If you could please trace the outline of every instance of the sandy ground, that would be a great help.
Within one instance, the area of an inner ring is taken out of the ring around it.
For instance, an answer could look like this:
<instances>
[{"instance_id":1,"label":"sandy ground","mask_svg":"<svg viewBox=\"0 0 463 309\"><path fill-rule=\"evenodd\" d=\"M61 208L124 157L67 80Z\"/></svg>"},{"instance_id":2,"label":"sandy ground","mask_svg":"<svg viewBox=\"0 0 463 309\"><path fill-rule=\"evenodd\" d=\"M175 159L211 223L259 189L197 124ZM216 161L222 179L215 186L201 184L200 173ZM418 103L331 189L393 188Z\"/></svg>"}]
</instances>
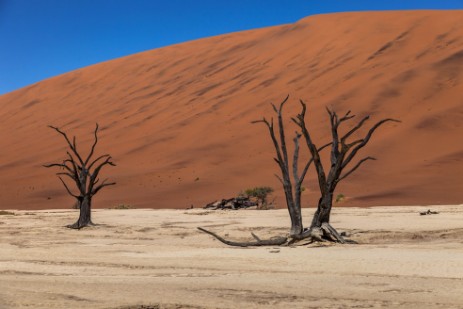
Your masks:
<instances>
[{"instance_id":1,"label":"sandy ground","mask_svg":"<svg viewBox=\"0 0 463 309\"><path fill-rule=\"evenodd\" d=\"M359 245L343 245L251 248L247 249L228 247L195 229L198 225L235 239L247 239L251 230L263 238L286 233L289 221L286 210L255 211L153 210L94 210L94 221L99 225L78 231L66 229L63 225L74 222L77 212L69 210L37 211L14 211L14 215L0 215L0 308L140 308L144 305L152 308L463 308L463 206L349 208L335 208L332 223L340 230L352 234L351 238L360 241ZM418 212L429 208L440 211L439 215L420 216ZM305 219L309 219L313 209L304 209Z\"/></svg>"}]
</instances>

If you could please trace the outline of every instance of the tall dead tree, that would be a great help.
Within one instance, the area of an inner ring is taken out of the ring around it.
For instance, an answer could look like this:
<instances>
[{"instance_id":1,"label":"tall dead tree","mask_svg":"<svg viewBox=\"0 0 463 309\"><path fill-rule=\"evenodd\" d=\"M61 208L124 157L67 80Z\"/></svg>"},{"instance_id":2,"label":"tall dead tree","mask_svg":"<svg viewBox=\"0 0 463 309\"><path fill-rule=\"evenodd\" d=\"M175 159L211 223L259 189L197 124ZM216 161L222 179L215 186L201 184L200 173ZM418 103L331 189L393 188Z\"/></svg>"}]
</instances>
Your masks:
<instances>
[{"instance_id":1,"label":"tall dead tree","mask_svg":"<svg viewBox=\"0 0 463 309\"><path fill-rule=\"evenodd\" d=\"M93 159L94 152L98 141L98 131L99 127L97 123L94 133L94 142L88 155L84 160L77 150L76 137L74 136L71 142L66 133L62 131L58 128L53 126L48 126L63 136L69 148L67 152L67 158L61 163L55 163L44 165L44 167L59 167L62 171L56 173L63 184L67 192L77 200L77 205L80 210L79 218L74 224L66 226L75 229L79 229L89 225L93 225L91 218L91 205L93 196L103 188L107 186L115 185L115 182L107 182L107 178L99 184L99 174L102 168L107 165L115 166L110 155L106 154ZM76 188L78 193L73 192L61 176L65 176L72 180Z\"/></svg>"},{"instance_id":2,"label":"tall dead tree","mask_svg":"<svg viewBox=\"0 0 463 309\"><path fill-rule=\"evenodd\" d=\"M369 160L376 160L375 158L368 156L361 159L353 166L351 164L358 153L363 147L367 145L375 131L382 125L388 122L400 122L400 121L390 118L380 120L370 128L364 137L348 141L371 117L367 116L362 119L352 128L344 134L339 135L339 129L342 124L354 118L350 111L340 118L334 110L326 108L329 115L332 140L331 144L330 167L327 174L321 159L319 150L313 140L305 122L306 104L301 100L302 111L293 120L300 128L312 157L318 178L318 184L321 196L309 230L314 234L322 234L324 238L337 242L344 243L345 241L329 223L333 200L334 192L339 182L349 176L365 162Z\"/></svg>"},{"instance_id":3,"label":"tall dead tree","mask_svg":"<svg viewBox=\"0 0 463 309\"><path fill-rule=\"evenodd\" d=\"M264 123L267 127L275 149L276 155L274 159L278 165L282 176L275 175L282 184L291 221L291 227L289 237L283 239L280 237L268 240L262 240L253 234L255 241L251 242L236 242L226 240L214 233L202 228L198 229L213 236L227 245L244 247L249 246L277 245L288 244L300 240L310 238L314 241L353 242L343 238L329 223L334 190L339 182L349 176L367 160L375 160L371 157L366 157L357 162L352 168L346 169L358 152L362 148L368 143L376 129L386 122L392 121L397 122L393 119L383 119L372 126L364 138L350 142L346 140L362 127L369 118L369 116L362 119L356 126L340 137L338 131L341 124L353 118L349 111L343 117L339 118L337 113L327 108L330 118L332 141L318 148L314 143L305 122L306 104L301 100L302 111L293 120L302 132L296 132L294 139L294 150L291 167L287 148L282 110L289 97L287 96L278 108L271 104L278 118L278 139L276 135L273 120L269 121L265 118L252 123ZM317 173L321 197L311 225L307 230L303 228L301 209L301 185L312 162ZM300 174L298 166L300 146L299 141L303 136L311 155ZM321 151L331 145L331 165L327 177L320 157Z\"/></svg>"},{"instance_id":4,"label":"tall dead tree","mask_svg":"<svg viewBox=\"0 0 463 309\"><path fill-rule=\"evenodd\" d=\"M274 146L276 154L275 161L278 165L281 172L281 176L274 174L281 183L284 190L287 206L291 221L290 238L299 238L303 231L303 227L301 209L301 187L310 165L314 162L313 158L309 159L305 164L301 173L298 168L299 154L299 140L302 135L296 131L293 141L294 143L294 151L291 165L288 153L283 118L282 114L283 108L289 97L289 94L283 101L278 108L273 103L271 104L277 116L278 122L278 139L274 129L273 117L269 122L265 117L261 120L254 121L251 123L262 123L266 125ZM331 144L327 144L316 150L320 151Z\"/></svg>"},{"instance_id":5,"label":"tall dead tree","mask_svg":"<svg viewBox=\"0 0 463 309\"><path fill-rule=\"evenodd\" d=\"M208 231L203 228L198 229L215 237L222 242L228 245L245 247L251 246L279 245L307 238L311 235L309 231L304 231L302 219L301 206L301 202L302 184L309 169L314 160L312 157L305 162L302 172L299 168L299 160L300 146L299 141L303 135L296 131L293 139L294 147L294 151L292 155L292 163L288 151L283 116L283 108L289 98L289 94L280 104L278 107L272 103L273 110L275 111L277 118L277 128L275 128L273 118L269 120L264 118L251 123L263 123L267 128L275 149L276 156L274 160L277 164L280 170L281 175L275 174L282 185L285 193L286 203L291 222L289 237L283 238L279 237L267 240L262 240L252 233L252 235L256 241L250 242L235 242L226 240L212 232ZM332 143L328 143L317 149L319 152L328 147ZM320 241L319 235L314 234L313 237Z\"/></svg>"}]
</instances>

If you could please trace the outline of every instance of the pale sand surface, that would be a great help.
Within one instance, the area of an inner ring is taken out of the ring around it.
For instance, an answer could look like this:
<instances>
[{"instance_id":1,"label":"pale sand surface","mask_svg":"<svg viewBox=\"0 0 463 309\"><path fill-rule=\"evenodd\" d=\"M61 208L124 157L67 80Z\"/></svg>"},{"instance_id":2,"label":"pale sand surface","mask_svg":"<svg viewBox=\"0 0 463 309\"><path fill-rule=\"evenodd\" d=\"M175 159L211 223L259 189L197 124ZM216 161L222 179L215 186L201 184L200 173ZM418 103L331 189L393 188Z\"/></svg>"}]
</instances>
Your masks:
<instances>
[{"instance_id":1,"label":"pale sand surface","mask_svg":"<svg viewBox=\"0 0 463 309\"><path fill-rule=\"evenodd\" d=\"M77 212L70 210L36 211L14 211L14 216L0 215L0 308L139 308L143 305L149 305L153 308L463 308L463 206L414 207L335 208L331 223L341 231L347 231L360 245L334 245L319 247L270 247L245 249L228 247L195 229L198 225L235 239L249 239L251 230L263 238L287 233L289 219L286 210L257 211L253 210L231 211L179 210L94 210L94 222L99 225L78 231L66 229L64 225L75 221ZM421 216L417 212L429 209L441 211L439 215ZM307 222L314 209L303 209Z\"/></svg>"}]
</instances>

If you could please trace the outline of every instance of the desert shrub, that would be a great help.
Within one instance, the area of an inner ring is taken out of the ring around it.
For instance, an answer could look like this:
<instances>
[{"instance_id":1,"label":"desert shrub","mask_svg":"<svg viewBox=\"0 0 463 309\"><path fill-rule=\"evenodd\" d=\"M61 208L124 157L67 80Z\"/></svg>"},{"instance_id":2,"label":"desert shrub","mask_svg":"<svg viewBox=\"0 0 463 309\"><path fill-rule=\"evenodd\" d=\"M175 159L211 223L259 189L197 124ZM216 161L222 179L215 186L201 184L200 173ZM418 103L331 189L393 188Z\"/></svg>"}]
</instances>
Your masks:
<instances>
[{"instance_id":1,"label":"desert shrub","mask_svg":"<svg viewBox=\"0 0 463 309\"><path fill-rule=\"evenodd\" d=\"M342 194L338 194L336 197L335 202L337 203L341 202L345 200L345 195L341 193Z\"/></svg>"},{"instance_id":2,"label":"desert shrub","mask_svg":"<svg viewBox=\"0 0 463 309\"><path fill-rule=\"evenodd\" d=\"M245 190L243 195L247 196L248 197L253 197L257 199L260 204L260 208L264 209L268 209L268 204L267 199L268 195L274 192L274 189L270 187L264 186L263 187L259 187L249 188Z\"/></svg>"}]
</instances>

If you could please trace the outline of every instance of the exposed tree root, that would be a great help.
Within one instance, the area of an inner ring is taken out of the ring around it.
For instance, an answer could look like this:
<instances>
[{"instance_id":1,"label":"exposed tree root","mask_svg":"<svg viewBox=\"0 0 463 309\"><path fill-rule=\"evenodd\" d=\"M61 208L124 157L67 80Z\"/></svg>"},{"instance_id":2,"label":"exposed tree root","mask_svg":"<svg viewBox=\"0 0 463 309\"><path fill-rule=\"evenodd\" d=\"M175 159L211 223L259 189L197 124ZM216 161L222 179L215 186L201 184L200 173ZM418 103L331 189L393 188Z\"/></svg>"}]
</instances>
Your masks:
<instances>
[{"instance_id":1,"label":"exposed tree root","mask_svg":"<svg viewBox=\"0 0 463 309\"><path fill-rule=\"evenodd\" d=\"M324 237L334 242L340 242L338 243L344 244L346 243L343 237L328 223L324 223L321 225L321 229Z\"/></svg>"},{"instance_id":2,"label":"exposed tree root","mask_svg":"<svg viewBox=\"0 0 463 309\"><path fill-rule=\"evenodd\" d=\"M67 228L74 229L80 229L84 227L85 226L79 226L78 222L76 222L76 223L68 225L66 225Z\"/></svg>"},{"instance_id":3,"label":"exposed tree root","mask_svg":"<svg viewBox=\"0 0 463 309\"><path fill-rule=\"evenodd\" d=\"M95 224L91 221L85 224L80 224L79 221L75 222L74 224L66 225L67 228L74 229L79 229L89 226L96 226L96 224Z\"/></svg>"},{"instance_id":4,"label":"exposed tree root","mask_svg":"<svg viewBox=\"0 0 463 309\"><path fill-rule=\"evenodd\" d=\"M344 244L348 243L351 244L355 244L358 242L343 238L329 223L325 223L319 228L308 229L299 235L287 237L277 237L269 239L261 239L253 233L251 234L255 241L245 242L240 242L227 240L213 232L207 230L198 226L198 230L199 230L212 236L224 244L231 246L245 247L266 246L284 246L293 245L303 240L308 240L308 242L303 244L309 244L315 242L330 242Z\"/></svg>"}]
</instances>

